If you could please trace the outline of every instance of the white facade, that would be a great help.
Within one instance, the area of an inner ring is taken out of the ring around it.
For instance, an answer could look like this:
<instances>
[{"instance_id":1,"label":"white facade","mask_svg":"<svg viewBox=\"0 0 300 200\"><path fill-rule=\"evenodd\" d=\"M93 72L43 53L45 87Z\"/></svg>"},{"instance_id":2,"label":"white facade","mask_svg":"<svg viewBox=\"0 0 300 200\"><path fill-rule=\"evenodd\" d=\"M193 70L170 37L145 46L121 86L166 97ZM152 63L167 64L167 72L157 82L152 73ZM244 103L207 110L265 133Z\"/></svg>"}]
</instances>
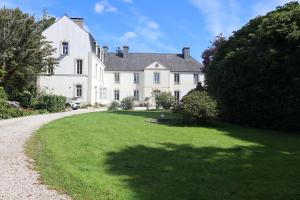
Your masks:
<instances>
[{"instance_id":1,"label":"white facade","mask_svg":"<svg viewBox=\"0 0 300 200\"><path fill-rule=\"evenodd\" d=\"M56 53L54 57L59 58L59 64L55 67L53 75L40 76L38 82L39 89L47 92L65 96L70 99L76 99L84 104L94 104L99 101L99 88L103 87L104 66L103 59L103 49L98 50L91 35L81 27L68 17L64 16L42 33L44 35L47 41L51 41L54 48L56 48ZM68 43L68 52L64 55L63 43ZM81 59L81 71L77 72L77 61ZM77 86L81 86L81 95L78 94L77 90Z\"/></svg>"},{"instance_id":2,"label":"white facade","mask_svg":"<svg viewBox=\"0 0 300 200\"><path fill-rule=\"evenodd\" d=\"M76 99L83 104L108 104L115 100L121 100L126 97L132 96L136 96L138 102L143 103L147 96L150 100L154 105L153 96L153 91L169 92L182 98L187 92L196 87L197 83L195 77L198 73L198 81L203 83L204 79L203 75L197 72L173 72L163 65L156 61L143 69L138 71L109 71L105 69L104 55L105 53L103 48L99 48L90 34L82 28L82 23L76 23L68 17L64 16L47 29L43 33L47 41L51 41L53 46L57 49L55 57L59 58L59 63L54 70L53 75L40 75L38 82L39 88L47 92L65 96L70 99ZM78 18L74 21L78 22Z\"/></svg>"}]
</instances>

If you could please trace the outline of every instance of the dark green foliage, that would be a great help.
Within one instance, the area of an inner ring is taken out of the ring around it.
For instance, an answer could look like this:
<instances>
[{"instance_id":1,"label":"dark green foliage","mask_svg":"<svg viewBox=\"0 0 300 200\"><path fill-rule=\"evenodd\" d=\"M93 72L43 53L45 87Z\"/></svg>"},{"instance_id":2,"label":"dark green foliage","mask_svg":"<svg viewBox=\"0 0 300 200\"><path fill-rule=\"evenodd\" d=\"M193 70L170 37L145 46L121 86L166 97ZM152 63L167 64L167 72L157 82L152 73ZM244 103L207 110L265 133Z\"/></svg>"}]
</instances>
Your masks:
<instances>
[{"instance_id":1,"label":"dark green foliage","mask_svg":"<svg viewBox=\"0 0 300 200\"><path fill-rule=\"evenodd\" d=\"M34 17L22 12L20 9L0 8L0 65L2 78L0 85L3 86L11 98L16 97L17 94L29 89L36 85L36 80L39 73L46 72L47 68L52 68L57 64L57 60L51 56L56 50L47 42L42 34L46 23L44 18L40 21L36 21Z\"/></svg>"},{"instance_id":2,"label":"dark green foliage","mask_svg":"<svg viewBox=\"0 0 300 200\"><path fill-rule=\"evenodd\" d=\"M113 103L112 101L108 108L109 111L113 111L118 110L119 107L120 109L120 105L117 101L113 101Z\"/></svg>"},{"instance_id":3,"label":"dark green foliage","mask_svg":"<svg viewBox=\"0 0 300 200\"><path fill-rule=\"evenodd\" d=\"M6 92L5 92L3 87L0 87L0 100L7 100L7 97Z\"/></svg>"},{"instance_id":4,"label":"dark green foliage","mask_svg":"<svg viewBox=\"0 0 300 200\"><path fill-rule=\"evenodd\" d=\"M18 108L14 108L10 106L7 102L7 96L3 88L1 86L0 89L0 119L6 119L16 117L20 117L29 115L34 114L34 111L30 110L23 110Z\"/></svg>"},{"instance_id":5,"label":"dark green foliage","mask_svg":"<svg viewBox=\"0 0 300 200\"><path fill-rule=\"evenodd\" d=\"M208 121L207 120L216 118L218 113L217 108L217 104L215 100L211 97L209 96L207 92L203 91L193 91L183 97L181 101L175 104L173 108L173 112L181 114L183 116L184 120L200 122Z\"/></svg>"},{"instance_id":6,"label":"dark green foliage","mask_svg":"<svg viewBox=\"0 0 300 200\"><path fill-rule=\"evenodd\" d=\"M48 11L47 10L46 8L43 12L43 16L42 16L41 20L38 21L38 22L40 26L43 31L49 27L53 24L55 23L56 19L55 17L49 15Z\"/></svg>"},{"instance_id":7,"label":"dark green foliage","mask_svg":"<svg viewBox=\"0 0 300 200\"><path fill-rule=\"evenodd\" d=\"M171 93L167 92L163 92L156 94L155 98L157 110L158 109L161 107L164 109L170 109L173 105L175 102L175 100Z\"/></svg>"},{"instance_id":8,"label":"dark green foliage","mask_svg":"<svg viewBox=\"0 0 300 200\"><path fill-rule=\"evenodd\" d=\"M121 108L124 110L132 110L134 106L134 98L132 97L128 97L124 98L121 102Z\"/></svg>"},{"instance_id":9,"label":"dark green foliage","mask_svg":"<svg viewBox=\"0 0 300 200\"><path fill-rule=\"evenodd\" d=\"M23 92L17 95L17 99L16 99L20 104L23 108L28 108L32 107L32 94L30 92L26 91Z\"/></svg>"},{"instance_id":10,"label":"dark green foliage","mask_svg":"<svg viewBox=\"0 0 300 200\"><path fill-rule=\"evenodd\" d=\"M238 123L251 125L260 127L277 129L300 130L300 41L300 7L298 2L291 2L269 13L265 16L258 17L252 20L221 45L213 61L208 68L208 72L206 78L208 86L208 91L218 100L222 117L227 120Z\"/></svg>"},{"instance_id":11,"label":"dark green foliage","mask_svg":"<svg viewBox=\"0 0 300 200\"><path fill-rule=\"evenodd\" d=\"M67 97L56 95L43 95L45 96L41 96L39 100L39 109L46 109L50 112L52 113L55 112L61 112L65 110L66 98Z\"/></svg>"},{"instance_id":12,"label":"dark green foliage","mask_svg":"<svg viewBox=\"0 0 300 200\"><path fill-rule=\"evenodd\" d=\"M211 44L202 54L202 56L203 62L202 62L204 67L203 67L202 71L206 77L207 73L208 68L214 59L214 58L217 54L218 51L221 46L226 40L226 38L221 34L219 34Z\"/></svg>"}]
</instances>

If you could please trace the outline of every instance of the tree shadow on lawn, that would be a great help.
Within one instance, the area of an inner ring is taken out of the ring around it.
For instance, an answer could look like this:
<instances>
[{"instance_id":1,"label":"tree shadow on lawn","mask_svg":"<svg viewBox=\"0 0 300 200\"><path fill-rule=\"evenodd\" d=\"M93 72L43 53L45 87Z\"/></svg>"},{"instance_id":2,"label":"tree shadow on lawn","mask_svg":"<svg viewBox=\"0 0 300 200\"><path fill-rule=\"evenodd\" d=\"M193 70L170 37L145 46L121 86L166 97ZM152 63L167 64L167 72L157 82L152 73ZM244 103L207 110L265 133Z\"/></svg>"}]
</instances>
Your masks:
<instances>
[{"instance_id":1,"label":"tree shadow on lawn","mask_svg":"<svg viewBox=\"0 0 300 200\"><path fill-rule=\"evenodd\" d=\"M165 118L171 119L175 119L175 122L157 122L158 124L177 127L202 127L211 128L222 132L227 135L231 137L237 138L242 140L257 143L266 146L271 147L275 147L279 150L286 151L285 148L288 146L288 149L300 150L300 133L296 133L275 131L244 126L237 125L215 120L209 120L211 121L196 124L194 123L186 123L182 122L177 123L176 119L180 119L180 115L174 115L174 113L166 111L115 111L114 114L127 115L141 117L147 119L151 118L156 119L161 119L161 114L165 114ZM295 143L295 139L299 141L299 143ZM284 144L290 143L287 145Z\"/></svg>"},{"instance_id":2,"label":"tree shadow on lawn","mask_svg":"<svg viewBox=\"0 0 300 200\"><path fill-rule=\"evenodd\" d=\"M170 126L181 127L209 127L222 128L222 124L218 123L215 122L217 121L212 121L202 122L198 123L190 121L187 119L183 119L180 115L172 113L173 112L161 110L159 111L117 111L111 112L115 114L126 115L141 117L145 118L145 121L149 123L154 123ZM151 119L156 120L155 122L153 121L151 122ZM161 114L162 115L164 116L162 118Z\"/></svg>"},{"instance_id":3,"label":"tree shadow on lawn","mask_svg":"<svg viewBox=\"0 0 300 200\"><path fill-rule=\"evenodd\" d=\"M253 146L251 147L237 146L233 148L219 148L209 147L197 148L190 145L181 145L169 143L163 143L160 148L140 145L126 148L120 152L112 152L107 155L107 169L109 173L119 176L130 176L124 180L136 195L136 199L150 200L201 199L293 199L300 199L300 166L299 168L300 161L299 152L290 153L276 152L264 147Z\"/></svg>"},{"instance_id":4,"label":"tree shadow on lawn","mask_svg":"<svg viewBox=\"0 0 300 200\"><path fill-rule=\"evenodd\" d=\"M249 128L217 122L214 128L231 137L245 141L252 142L252 146L234 146L230 148L206 147L197 147L187 144L160 143L158 147L153 147L141 145L126 148L118 152L110 152L107 156L107 170L110 174L129 177L123 180L136 195L136 199L150 200L201 199L284 199L300 200L300 137L296 135L286 133ZM123 111L115 113L119 114L148 117L159 117L160 113Z\"/></svg>"}]
</instances>

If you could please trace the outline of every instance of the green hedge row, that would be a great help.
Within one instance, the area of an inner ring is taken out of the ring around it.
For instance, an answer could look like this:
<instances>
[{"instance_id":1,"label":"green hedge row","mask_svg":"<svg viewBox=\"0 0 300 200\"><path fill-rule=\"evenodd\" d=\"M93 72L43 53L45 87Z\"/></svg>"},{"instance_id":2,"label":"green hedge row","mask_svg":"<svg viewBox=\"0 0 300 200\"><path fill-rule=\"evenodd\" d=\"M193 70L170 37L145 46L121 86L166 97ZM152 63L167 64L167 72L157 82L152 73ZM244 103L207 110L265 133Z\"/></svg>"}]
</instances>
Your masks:
<instances>
[{"instance_id":1,"label":"green hedge row","mask_svg":"<svg viewBox=\"0 0 300 200\"><path fill-rule=\"evenodd\" d=\"M39 98L38 107L40 109L46 109L50 112L52 113L57 112L61 112L65 110L66 98L67 97L56 95L45 95Z\"/></svg>"}]
</instances>

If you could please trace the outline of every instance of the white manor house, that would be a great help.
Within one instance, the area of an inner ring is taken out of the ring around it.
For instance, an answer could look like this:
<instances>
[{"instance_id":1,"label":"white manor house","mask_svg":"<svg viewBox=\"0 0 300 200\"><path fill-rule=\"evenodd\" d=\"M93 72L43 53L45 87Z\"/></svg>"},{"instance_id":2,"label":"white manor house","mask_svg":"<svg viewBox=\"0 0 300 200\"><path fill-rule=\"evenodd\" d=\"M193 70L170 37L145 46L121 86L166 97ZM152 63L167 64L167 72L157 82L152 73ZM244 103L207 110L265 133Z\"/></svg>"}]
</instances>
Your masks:
<instances>
[{"instance_id":1,"label":"white manor house","mask_svg":"<svg viewBox=\"0 0 300 200\"><path fill-rule=\"evenodd\" d=\"M84 29L83 18L70 18L64 15L42 33L48 41L52 42L53 47L57 49L54 56L58 58L59 62L58 66L52 71L40 76L37 83L40 90L59 95L63 95L70 99L76 99L82 104L108 104L114 100L119 101L126 97L131 96L135 98L137 104L144 104L145 98L150 99L150 104L154 104L154 95L158 92L171 92L178 101L192 89L196 87L197 83L204 81L204 77L201 73L202 65L190 56L190 51L189 47L184 47L181 54L147 53L129 53L129 46L124 46L122 51L118 52L108 52L108 46L100 47L92 35Z\"/></svg>"}]
</instances>

